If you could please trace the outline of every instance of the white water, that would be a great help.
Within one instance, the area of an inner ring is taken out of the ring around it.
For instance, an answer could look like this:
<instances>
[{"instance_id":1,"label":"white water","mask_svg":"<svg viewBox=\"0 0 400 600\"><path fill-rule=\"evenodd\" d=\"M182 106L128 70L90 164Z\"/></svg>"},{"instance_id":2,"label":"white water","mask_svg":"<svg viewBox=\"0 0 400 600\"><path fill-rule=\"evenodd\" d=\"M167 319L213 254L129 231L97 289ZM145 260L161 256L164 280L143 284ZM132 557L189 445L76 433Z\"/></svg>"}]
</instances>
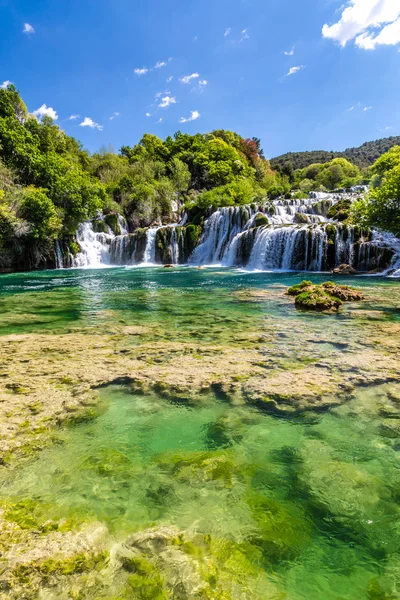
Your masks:
<instances>
[{"instance_id":1,"label":"white water","mask_svg":"<svg viewBox=\"0 0 400 600\"><path fill-rule=\"evenodd\" d=\"M75 267L83 267L98 268L110 264L110 257L109 244L115 236L110 229L108 233L95 233L91 222L87 221L80 225L77 233L76 238L81 250L75 257L73 265Z\"/></svg>"},{"instance_id":2,"label":"white water","mask_svg":"<svg viewBox=\"0 0 400 600\"><path fill-rule=\"evenodd\" d=\"M118 222L120 229L121 235L126 235L129 233L127 227L126 219L121 215L118 215Z\"/></svg>"},{"instance_id":3,"label":"white water","mask_svg":"<svg viewBox=\"0 0 400 600\"><path fill-rule=\"evenodd\" d=\"M143 260L143 264L151 265L155 264L156 239L156 235L159 227L155 227L153 228L149 228L146 233L146 245Z\"/></svg>"},{"instance_id":4,"label":"white water","mask_svg":"<svg viewBox=\"0 0 400 600\"><path fill-rule=\"evenodd\" d=\"M63 260L62 253L59 241L60 240L56 240L54 244L54 253L55 257L56 269L62 269L63 267Z\"/></svg>"},{"instance_id":5,"label":"white water","mask_svg":"<svg viewBox=\"0 0 400 600\"><path fill-rule=\"evenodd\" d=\"M298 270L321 271L346 262L356 268L358 264L366 271L380 267L386 249L393 249L395 254L390 267L384 274L400 277L400 240L390 234L374 232L372 240L355 239L355 228L335 223L336 231L333 244L327 233L326 227L329 221L326 216L326 210L345 195L317 193L314 198L302 199L280 199L259 205L224 207L212 213L206 221L200 242L189 259L189 264L235 266L256 270ZM90 221L81 225L76 238L81 250L72 263L77 267L99 267L111 264L153 266L160 257L156 249L157 232L161 229L171 228L171 234L162 238L168 240L168 247L164 249L164 259L174 264L182 263L185 259L185 237L177 229L177 224L147 228L145 246L143 238L128 235L125 219L120 216L118 220L122 235L115 236L109 228L108 233L95 233ZM61 247L55 245L56 265L62 264ZM260 214L267 218L269 225L255 227ZM185 217L179 226L186 222Z\"/></svg>"}]
</instances>

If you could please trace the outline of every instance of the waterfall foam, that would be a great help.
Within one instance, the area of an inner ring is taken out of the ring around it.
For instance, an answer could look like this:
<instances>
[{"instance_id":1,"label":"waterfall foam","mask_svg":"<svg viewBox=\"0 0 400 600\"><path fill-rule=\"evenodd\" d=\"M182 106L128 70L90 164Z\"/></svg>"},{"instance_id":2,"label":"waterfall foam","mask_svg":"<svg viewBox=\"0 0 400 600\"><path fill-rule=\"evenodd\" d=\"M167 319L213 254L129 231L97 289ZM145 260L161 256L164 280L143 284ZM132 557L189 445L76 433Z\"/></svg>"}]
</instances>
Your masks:
<instances>
[{"instance_id":1,"label":"waterfall foam","mask_svg":"<svg viewBox=\"0 0 400 600\"><path fill-rule=\"evenodd\" d=\"M147 230L146 235L146 245L144 253L143 262L144 264L151 265L155 264L156 239L156 235L159 227L152 227Z\"/></svg>"},{"instance_id":2,"label":"waterfall foam","mask_svg":"<svg viewBox=\"0 0 400 600\"><path fill-rule=\"evenodd\" d=\"M76 239L80 247L80 251L75 257L73 265L75 267L83 267L98 268L110 264L110 256L109 245L111 241L115 236L109 228L109 233L96 233L93 229L92 222L88 221L81 224L76 235Z\"/></svg>"}]
</instances>

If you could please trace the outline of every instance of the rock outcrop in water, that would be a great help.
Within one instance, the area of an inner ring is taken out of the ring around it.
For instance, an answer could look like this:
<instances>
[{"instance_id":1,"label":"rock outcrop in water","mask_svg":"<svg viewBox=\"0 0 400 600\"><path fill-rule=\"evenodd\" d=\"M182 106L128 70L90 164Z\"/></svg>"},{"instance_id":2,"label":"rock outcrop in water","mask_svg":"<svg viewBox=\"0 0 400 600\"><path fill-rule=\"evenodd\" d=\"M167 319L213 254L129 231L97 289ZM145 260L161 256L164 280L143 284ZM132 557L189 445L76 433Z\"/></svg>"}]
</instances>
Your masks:
<instances>
[{"instance_id":1,"label":"rock outcrop in water","mask_svg":"<svg viewBox=\"0 0 400 600\"><path fill-rule=\"evenodd\" d=\"M318 311L328 311L337 310L344 302L351 301L361 301L364 297L363 293L359 290L347 286L335 284L334 282L329 281L317 286L310 281L303 280L301 283L291 287L287 290L287 294L295 297L295 304L297 308Z\"/></svg>"}]
</instances>

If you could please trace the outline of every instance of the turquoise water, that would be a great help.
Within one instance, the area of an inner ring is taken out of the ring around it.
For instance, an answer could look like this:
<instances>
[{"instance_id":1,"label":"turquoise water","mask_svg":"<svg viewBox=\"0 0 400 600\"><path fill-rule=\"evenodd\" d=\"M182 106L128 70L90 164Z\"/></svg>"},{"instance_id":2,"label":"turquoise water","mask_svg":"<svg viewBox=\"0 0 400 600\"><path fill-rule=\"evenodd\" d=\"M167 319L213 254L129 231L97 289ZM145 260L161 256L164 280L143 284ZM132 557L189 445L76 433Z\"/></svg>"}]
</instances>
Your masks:
<instances>
[{"instance_id":1,"label":"turquoise water","mask_svg":"<svg viewBox=\"0 0 400 600\"><path fill-rule=\"evenodd\" d=\"M150 527L173 525L181 531L199 533L235 544L254 568L274 584L275 595L254 589L246 595L206 596L212 598L286 598L290 600L386 600L400 598L400 468L400 386L394 382L358 389L351 400L322 413L308 410L293 417L273 416L248 405L236 404L205 393L187 404L161 398L157 394L137 395L126 386L109 386L100 390L103 412L93 421L61 430L59 443L3 478L1 498L21 501L30 499L46 507L48 519L73 518L104 523L117 541ZM286 351L286 360L302 359L305 338L319 361L324 354L342 359L360 342L365 326L399 322L399 282L374 278L343 280L363 287L367 298L359 310L351 306L337 315L317 315L297 312L281 293L282 288L302 280L302 274L251 274L230 270L109 269L100 271L67 271L4 276L0 279L1 333L56 333L110 329L116 322L152 327L143 339L171 342L197 338L199 344L243 345L238 336L270 319L277 326L277 343L269 352ZM327 276L311 275L313 281L327 280ZM256 295L270 289L271 296ZM282 339L278 335L289 322ZM292 327L293 339L285 337Z\"/></svg>"}]
</instances>

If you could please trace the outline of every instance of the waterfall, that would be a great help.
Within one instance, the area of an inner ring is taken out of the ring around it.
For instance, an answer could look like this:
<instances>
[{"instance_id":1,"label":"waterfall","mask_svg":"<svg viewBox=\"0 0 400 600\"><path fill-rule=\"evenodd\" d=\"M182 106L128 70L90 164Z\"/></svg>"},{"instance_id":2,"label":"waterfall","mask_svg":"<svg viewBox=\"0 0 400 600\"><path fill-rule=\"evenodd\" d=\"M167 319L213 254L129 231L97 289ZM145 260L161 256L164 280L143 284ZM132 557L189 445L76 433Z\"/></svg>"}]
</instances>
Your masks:
<instances>
[{"instance_id":1,"label":"waterfall","mask_svg":"<svg viewBox=\"0 0 400 600\"><path fill-rule=\"evenodd\" d=\"M171 243L170 241L172 264L178 264L179 262L179 247L178 242L177 231L176 227L170 228L172 229L171 236Z\"/></svg>"},{"instance_id":2,"label":"waterfall","mask_svg":"<svg viewBox=\"0 0 400 600\"><path fill-rule=\"evenodd\" d=\"M128 235L127 223L125 218L122 215L118 214L118 224L120 229L121 235Z\"/></svg>"},{"instance_id":3,"label":"waterfall","mask_svg":"<svg viewBox=\"0 0 400 600\"><path fill-rule=\"evenodd\" d=\"M155 263L156 239L156 235L159 227L152 227L147 230L146 235L146 245L143 259L143 263L151 265Z\"/></svg>"},{"instance_id":4,"label":"waterfall","mask_svg":"<svg viewBox=\"0 0 400 600\"><path fill-rule=\"evenodd\" d=\"M97 267L105 265L145 265L170 264L219 265L261 270L283 270L328 271L343 263L349 264L359 271L383 271L387 275L400 276L400 241L391 234L373 232L328 219L327 214L330 207L340 200L351 199L351 195L335 193L316 193L307 198L279 198L275 200L266 200L248 205L223 207L209 212L203 227L188 222L186 213L180 223L140 228L129 234L125 219L119 214L118 221L121 234L116 237L106 224L102 215L98 214L95 221L81 224L76 237L81 250L71 264L81 267ZM54 247L56 266L62 268L63 258L60 246L57 242Z\"/></svg>"},{"instance_id":5,"label":"waterfall","mask_svg":"<svg viewBox=\"0 0 400 600\"><path fill-rule=\"evenodd\" d=\"M273 226L259 228L256 234L254 245L249 259L248 268L260 270L303 270L322 271L327 242L327 236L325 230L318 226L299 226L281 227Z\"/></svg>"},{"instance_id":6,"label":"waterfall","mask_svg":"<svg viewBox=\"0 0 400 600\"><path fill-rule=\"evenodd\" d=\"M56 269L62 269L63 267L63 258L59 240L55 240L54 245L54 253L55 259Z\"/></svg>"},{"instance_id":7,"label":"waterfall","mask_svg":"<svg viewBox=\"0 0 400 600\"><path fill-rule=\"evenodd\" d=\"M207 264L220 262L229 255L229 248L234 236L240 233L243 229L247 229L251 218L255 212L253 208L246 206L244 207L228 207L222 208L214 212L205 223L205 228L198 247L196 248L191 261L196 264Z\"/></svg>"},{"instance_id":8,"label":"waterfall","mask_svg":"<svg viewBox=\"0 0 400 600\"><path fill-rule=\"evenodd\" d=\"M75 257L73 267L84 267L97 268L109 264L110 260L110 254L109 245L111 240L115 238L114 234L109 229L109 233L96 233L93 229L92 222L88 221L81 224L76 235L76 240L80 247L80 251Z\"/></svg>"}]
</instances>

